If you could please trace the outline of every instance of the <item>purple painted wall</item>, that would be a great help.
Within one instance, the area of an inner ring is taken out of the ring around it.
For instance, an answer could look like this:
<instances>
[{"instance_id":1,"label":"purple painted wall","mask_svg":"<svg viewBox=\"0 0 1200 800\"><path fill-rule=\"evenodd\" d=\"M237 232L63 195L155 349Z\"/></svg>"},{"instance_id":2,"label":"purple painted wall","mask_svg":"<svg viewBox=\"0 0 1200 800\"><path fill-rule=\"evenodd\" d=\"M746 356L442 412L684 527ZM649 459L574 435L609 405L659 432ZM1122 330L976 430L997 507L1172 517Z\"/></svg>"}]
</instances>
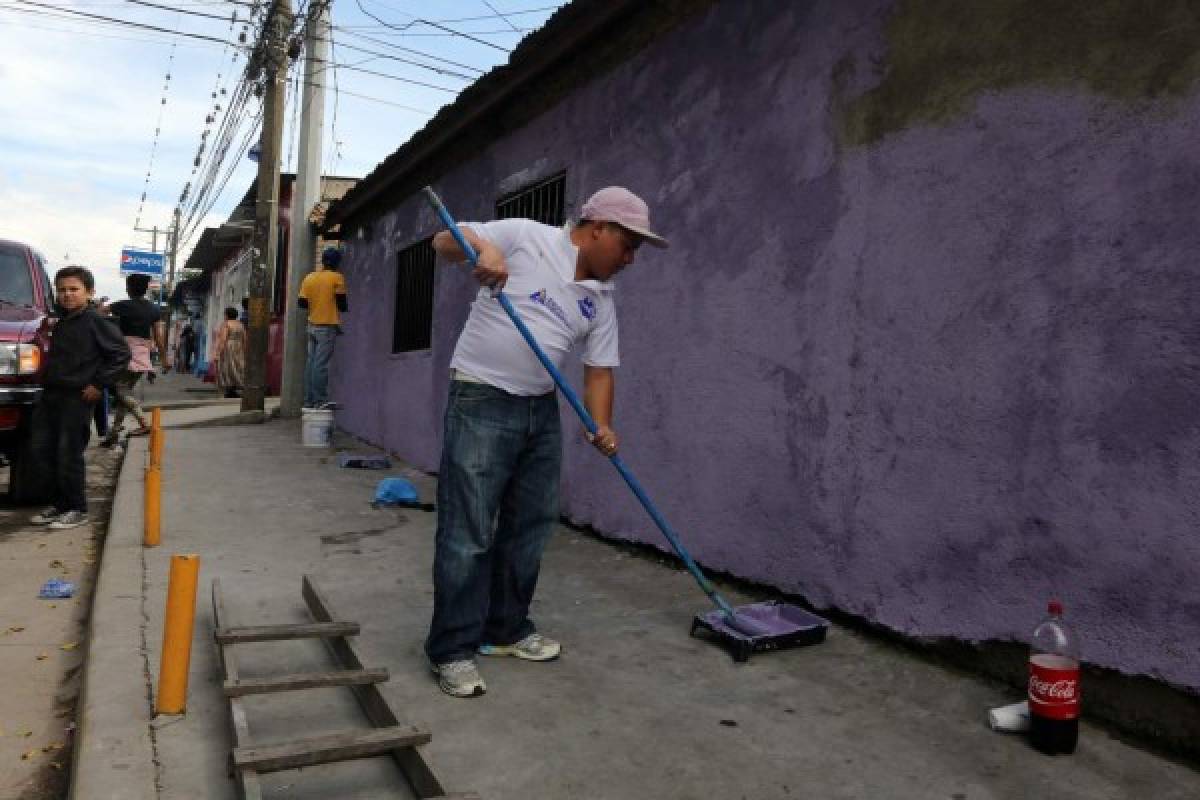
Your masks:
<instances>
[{"instance_id":1,"label":"purple painted wall","mask_svg":"<svg viewBox=\"0 0 1200 800\"><path fill-rule=\"evenodd\" d=\"M851 612L908 635L1024 640L1052 594L1063 597L1092 663L1198 690L1200 683L1200 266L1195 204L1200 192L1200 99L1131 107L1076 88L1020 88L984 93L955 119L911 127L859 148L839 142L834 73L849 60L856 68L841 91L860 94L880 80L888 1L855 4L726 2L685 24L437 183L440 193L460 219L488 218L496 196L565 167L573 211L594 188L620 182L643 194L672 249L645 249L619 282L622 352L616 421L626 458L702 563ZM463 270L439 267L433 350L390 356L396 251L435 231L435 219L411 197L346 245L352 314L333 369L342 426L428 469L436 469L449 356L474 289ZM564 512L608 535L660 544L660 536L608 465L573 435L566 444Z\"/></svg>"}]
</instances>

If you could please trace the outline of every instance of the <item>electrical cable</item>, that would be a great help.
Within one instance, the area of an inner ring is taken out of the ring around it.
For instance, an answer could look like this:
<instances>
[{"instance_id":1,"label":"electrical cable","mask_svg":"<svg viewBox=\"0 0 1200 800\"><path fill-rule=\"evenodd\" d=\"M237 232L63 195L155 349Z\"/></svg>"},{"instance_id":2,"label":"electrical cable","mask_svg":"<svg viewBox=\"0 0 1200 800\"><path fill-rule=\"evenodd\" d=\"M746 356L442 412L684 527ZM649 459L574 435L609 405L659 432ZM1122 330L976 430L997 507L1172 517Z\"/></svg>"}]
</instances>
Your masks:
<instances>
[{"instance_id":1,"label":"electrical cable","mask_svg":"<svg viewBox=\"0 0 1200 800\"><path fill-rule=\"evenodd\" d=\"M127 3L180 13L189 15L215 19L223 21L229 18L228 15L219 15L185 9L185 8L163 5L145 0L123 0ZM236 9L232 14L236 15Z\"/></svg>"},{"instance_id":2,"label":"electrical cable","mask_svg":"<svg viewBox=\"0 0 1200 800\"><path fill-rule=\"evenodd\" d=\"M319 71L325 71L332 67L368 74L374 76L445 92L456 95L461 90L437 85L376 71L345 63L335 63L331 61L317 60L318 64L329 64L330 67L322 67Z\"/></svg>"},{"instance_id":3,"label":"electrical cable","mask_svg":"<svg viewBox=\"0 0 1200 800\"><path fill-rule=\"evenodd\" d=\"M88 22L88 20L57 14L52 11L41 11L36 8L21 8L17 6L0 5L0 11L11 11L24 14L30 14L37 18L35 22L47 23L51 20L60 20L63 24L76 25L76 29L44 24L40 25L29 22L22 23L26 28L59 32L63 34L84 34L95 37L128 42L144 42L152 44L170 44L179 43L180 47L190 48L217 47L217 42L181 42L173 36L159 36L155 34L149 34L145 36L120 36L113 34L96 34L95 25L102 25L115 29L126 28L124 23L116 24L104 22ZM83 24L85 28L78 27Z\"/></svg>"},{"instance_id":4,"label":"electrical cable","mask_svg":"<svg viewBox=\"0 0 1200 800\"><path fill-rule=\"evenodd\" d=\"M60 13L125 25L131 27L144 29L202 40L216 42L222 44L232 44L224 40L205 35L169 29L122 19L76 11L62 7L36 2L32 0L12 0L12 2L39 8L52 10Z\"/></svg>"},{"instance_id":5,"label":"electrical cable","mask_svg":"<svg viewBox=\"0 0 1200 800\"><path fill-rule=\"evenodd\" d=\"M206 109L205 123L200 135L200 141L191 172L179 198L176 208L176 212L182 215L184 205L188 199L194 179L200 167L202 158L209 136L212 132L212 125L216 118L216 112L220 110L220 98L228 96L227 88L222 85L223 68L219 66L210 97L214 104L213 108ZM230 20L230 35L238 22L236 15ZM240 52L234 48L231 63L236 63ZM243 22L243 38L247 31L249 20ZM221 58L231 49L228 45L223 50ZM257 9L252 7L251 18ZM221 133L218 128L218 138ZM226 103L226 110L230 104Z\"/></svg>"},{"instance_id":6,"label":"electrical cable","mask_svg":"<svg viewBox=\"0 0 1200 800\"><path fill-rule=\"evenodd\" d=\"M161 101L157 118L148 166L138 207L133 228L135 233L140 226L140 220L145 204L149 184L153 170L158 143L161 133L163 116L166 108L171 78L171 74L176 48L172 45L168 60Z\"/></svg>"},{"instance_id":7,"label":"electrical cable","mask_svg":"<svg viewBox=\"0 0 1200 800\"><path fill-rule=\"evenodd\" d=\"M341 33L359 38L375 44L414 54L438 62L473 71L479 74L483 74L485 70L418 50L371 37L354 31L344 26L335 26L331 28Z\"/></svg>"},{"instance_id":8,"label":"electrical cable","mask_svg":"<svg viewBox=\"0 0 1200 800\"><path fill-rule=\"evenodd\" d=\"M426 117L432 117L435 112L402 104L376 97L350 91L346 89L339 89L340 93L351 97L395 107L403 110L415 113L420 114ZM325 84L317 83L312 83L313 88L324 89L333 88Z\"/></svg>"},{"instance_id":9,"label":"electrical cable","mask_svg":"<svg viewBox=\"0 0 1200 800\"><path fill-rule=\"evenodd\" d=\"M495 9L488 0L482 0L485 6L490 10L498 17L502 19L515 32L521 33L520 32L507 16L506 16Z\"/></svg>"},{"instance_id":10,"label":"electrical cable","mask_svg":"<svg viewBox=\"0 0 1200 800\"><path fill-rule=\"evenodd\" d=\"M335 174L337 164L341 157L340 150L340 142L337 138L337 121L340 99L340 90L336 65L333 69L334 98L330 137L332 146L327 157L326 164L323 174ZM335 50L336 46L333 37L333 30L329 31L330 38L329 43L331 59L336 58Z\"/></svg>"},{"instance_id":11,"label":"electrical cable","mask_svg":"<svg viewBox=\"0 0 1200 800\"><path fill-rule=\"evenodd\" d=\"M443 75L469 81L475 80L478 76L473 76L407 59L397 56L348 44L342 42L341 46L343 49L355 51L381 58L411 65Z\"/></svg>"},{"instance_id":12,"label":"electrical cable","mask_svg":"<svg viewBox=\"0 0 1200 800\"><path fill-rule=\"evenodd\" d=\"M511 52L511 50L471 35L453 29L435 22L420 18L414 18L416 22L420 22L447 32L447 33L467 39L501 51L506 53ZM365 9L361 0L354 0L362 13L378 22L386 27L398 30L406 30L404 28L388 23Z\"/></svg>"}]
</instances>

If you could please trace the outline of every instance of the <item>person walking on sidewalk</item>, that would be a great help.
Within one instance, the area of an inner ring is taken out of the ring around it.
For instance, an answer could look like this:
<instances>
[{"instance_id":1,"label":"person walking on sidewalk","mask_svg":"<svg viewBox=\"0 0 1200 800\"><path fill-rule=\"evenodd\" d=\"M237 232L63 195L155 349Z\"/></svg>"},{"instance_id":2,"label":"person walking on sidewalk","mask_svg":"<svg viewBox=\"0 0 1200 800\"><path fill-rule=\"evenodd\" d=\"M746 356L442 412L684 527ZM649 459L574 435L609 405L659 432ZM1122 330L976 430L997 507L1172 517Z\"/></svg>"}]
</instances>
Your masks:
<instances>
[{"instance_id":1,"label":"person walking on sidewalk","mask_svg":"<svg viewBox=\"0 0 1200 800\"><path fill-rule=\"evenodd\" d=\"M617 437L611 426L619 340L611 280L632 262L643 240L664 248L668 243L650 231L647 204L627 189L611 186L596 192L583 206L580 222L562 229L520 218L464 226L464 236L479 255L473 275L482 284L453 354L438 487L438 518L433 573L435 593L433 616L424 648L443 691L454 697L479 696L486 691L474 659L476 653L545 662L560 656L561 644L537 632L529 615L545 543L558 521L561 442L559 411L553 382L491 292L507 285L509 298L550 359L560 366L573 346L582 344L584 403L599 427L591 442L605 456L617 452ZM433 237L434 251L450 261L461 262L466 256L448 231Z\"/></svg>"},{"instance_id":2,"label":"person walking on sidewalk","mask_svg":"<svg viewBox=\"0 0 1200 800\"><path fill-rule=\"evenodd\" d=\"M338 270L341 260L341 250L329 246L321 253L322 268L307 275L303 280L299 291L298 305L308 311L307 334L307 354L304 379L304 408L328 408L328 374L337 336L341 333L340 314L349 310L344 276Z\"/></svg>"},{"instance_id":3,"label":"person walking on sidewalk","mask_svg":"<svg viewBox=\"0 0 1200 800\"><path fill-rule=\"evenodd\" d=\"M73 528L88 523L84 453L90 436L92 406L100 399L100 387L113 384L126 368L131 356L129 348L116 325L98 315L87 303L94 290L94 276L84 267L70 266L59 270L55 277L56 299L62 316L54 327L43 379L44 391L33 418L32 442L36 452L53 474L55 486L53 504L32 518L31 523L58 529Z\"/></svg>"},{"instance_id":4,"label":"person walking on sidewalk","mask_svg":"<svg viewBox=\"0 0 1200 800\"><path fill-rule=\"evenodd\" d=\"M151 346L157 346L164 372L168 369L165 329L158 307L145 297L151 277L143 274L131 274L126 279L127 299L111 304L107 309L115 319L131 351L131 358L128 366L115 384L116 406L113 423L104 441L107 446L115 445L122 429L126 412L133 414L139 426L130 435L143 435L149 432L149 422L135 395L135 387L143 375L153 374L154 367L151 358Z\"/></svg>"},{"instance_id":5,"label":"person walking on sidewalk","mask_svg":"<svg viewBox=\"0 0 1200 800\"><path fill-rule=\"evenodd\" d=\"M225 320L217 332L212 359L216 366L216 377L218 387L226 398L238 397L244 385L246 329L239 320L237 308L227 307L224 312Z\"/></svg>"},{"instance_id":6,"label":"person walking on sidewalk","mask_svg":"<svg viewBox=\"0 0 1200 800\"><path fill-rule=\"evenodd\" d=\"M177 367L178 372L186 374L192 371L193 358L195 350L195 332L190 322L186 322L182 328L179 335Z\"/></svg>"}]
</instances>

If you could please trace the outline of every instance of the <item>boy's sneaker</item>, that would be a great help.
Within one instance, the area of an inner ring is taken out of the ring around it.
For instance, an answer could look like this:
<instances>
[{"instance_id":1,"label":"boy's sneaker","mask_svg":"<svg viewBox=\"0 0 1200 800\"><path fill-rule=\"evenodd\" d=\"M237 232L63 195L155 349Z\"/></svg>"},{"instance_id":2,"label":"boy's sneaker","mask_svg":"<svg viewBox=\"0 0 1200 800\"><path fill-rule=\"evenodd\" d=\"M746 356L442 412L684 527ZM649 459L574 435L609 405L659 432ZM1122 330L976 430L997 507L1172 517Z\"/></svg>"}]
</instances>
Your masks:
<instances>
[{"instance_id":1,"label":"boy's sneaker","mask_svg":"<svg viewBox=\"0 0 1200 800\"><path fill-rule=\"evenodd\" d=\"M449 662L442 664L432 664L432 669L439 679L439 685L442 691L449 695L456 697L472 697L484 695L486 688L485 684L476 667L474 661L469 659Z\"/></svg>"},{"instance_id":2,"label":"boy's sneaker","mask_svg":"<svg viewBox=\"0 0 1200 800\"><path fill-rule=\"evenodd\" d=\"M49 528L57 530L69 529L81 526L89 523L89 518L87 513L74 510L61 513L54 521L49 523Z\"/></svg>"},{"instance_id":3,"label":"boy's sneaker","mask_svg":"<svg viewBox=\"0 0 1200 800\"><path fill-rule=\"evenodd\" d=\"M526 660L535 661L548 661L557 658L561 651L561 645L556 641L537 633L533 633L510 645L496 645L484 644L477 649L480 654L492 656L512 656Z\"/></svg>"},{"instance_id":4,"label":"boy's sneaker","mask_svg":"<svg viewBox=\"0 0 1200 800\"><path fill-rule=\"evenodd\" d=\"M56 520L62 513L55 506L50 506L35 515L30 519L30 523L34 525L48 525Z\"/></svg>"}]
</instances>

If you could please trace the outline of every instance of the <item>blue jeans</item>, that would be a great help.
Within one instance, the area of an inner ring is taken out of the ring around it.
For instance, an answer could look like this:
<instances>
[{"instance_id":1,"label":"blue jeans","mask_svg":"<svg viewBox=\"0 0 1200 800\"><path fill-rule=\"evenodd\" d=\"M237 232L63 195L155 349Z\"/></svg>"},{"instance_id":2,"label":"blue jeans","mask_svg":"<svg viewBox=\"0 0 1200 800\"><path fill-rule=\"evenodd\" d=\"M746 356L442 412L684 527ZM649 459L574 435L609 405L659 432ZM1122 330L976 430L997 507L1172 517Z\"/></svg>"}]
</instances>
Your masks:
<instances>
[{"instance_id":1,"label":"blue jeans","mask_svg":"<svg viewBox=\"0 0 1200 800\"><path fill-rule=\"evenodd\" d=\"M316 408L328 401L328 371L339 329L334 325L318 325L308 324L307 329L307 358L305 368L304 384L305 396L303 406L311 408Z\"/></svg>"},{"instance_id":2,"label":"blue jeans","mask_svg":"<svg viewBox=\"0 0 1200 800\"><path fill-rule=\"evenodd\" d=\"M435 665L473 657L480 644L510 645L536 630L528 612L536 587L543 549L558 520L561 455L561 431L557 400L553 393L535 397L519 397L487 385L453 381L446 410L438 493L438 523L433 574L435 593L433 618L424 650Z\"/></svg>"}]
</instances>

